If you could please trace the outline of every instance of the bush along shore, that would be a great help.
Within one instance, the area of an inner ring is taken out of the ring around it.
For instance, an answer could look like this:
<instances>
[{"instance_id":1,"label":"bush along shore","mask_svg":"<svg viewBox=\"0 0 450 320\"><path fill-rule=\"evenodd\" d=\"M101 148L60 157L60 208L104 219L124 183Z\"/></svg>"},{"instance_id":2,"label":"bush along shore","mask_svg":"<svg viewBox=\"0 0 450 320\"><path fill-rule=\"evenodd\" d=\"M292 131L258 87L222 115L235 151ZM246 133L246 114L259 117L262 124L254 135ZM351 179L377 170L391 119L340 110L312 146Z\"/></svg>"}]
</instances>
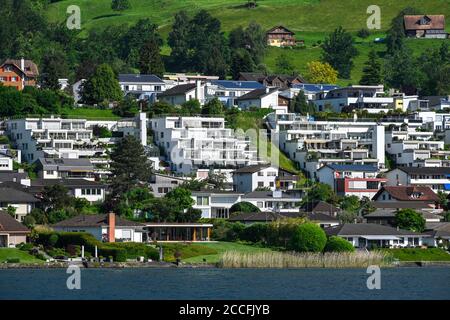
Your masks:
<instances>
[{"instance_id":1,"label":"bush along shore","mask_svg":"<svg viewBox=\"0 0 450 320\"><path fill-rule=\"evenodd\" d=\"M269 252L247 253L232 251L228 251L223 254L218 266L224 268L365 268L370 265L387 266L392 266L393 259L389 255L381 251L363 252L336 252L314 253L278 252Z\"/></svg>"}]
</instances>

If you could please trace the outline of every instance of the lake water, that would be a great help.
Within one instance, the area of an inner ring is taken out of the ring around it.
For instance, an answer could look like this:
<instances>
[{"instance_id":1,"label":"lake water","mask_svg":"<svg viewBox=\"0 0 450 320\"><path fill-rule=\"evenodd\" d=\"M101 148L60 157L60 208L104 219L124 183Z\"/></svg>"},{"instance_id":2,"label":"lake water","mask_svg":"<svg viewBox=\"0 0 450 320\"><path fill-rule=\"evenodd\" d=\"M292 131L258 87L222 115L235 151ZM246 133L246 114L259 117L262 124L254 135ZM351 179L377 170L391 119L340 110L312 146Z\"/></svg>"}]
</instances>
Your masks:
<instances>
[{"instance_id":1,"label":"lake water","mask_svg":"<svg viewBox=\"0 0 450 320\"><path fill-rule=\"evenodd\" d=\"M388 299L450 299L450 268L389 268L381 270L381 290L368 290L366 283L369 276L364 269L198 269L178 268L106 269L81 269L81 290L68 290L66 284L68 275L64 269L12 269L0 270L0 299L157 299L276 299Z\"/></svg>"}]
</instances>

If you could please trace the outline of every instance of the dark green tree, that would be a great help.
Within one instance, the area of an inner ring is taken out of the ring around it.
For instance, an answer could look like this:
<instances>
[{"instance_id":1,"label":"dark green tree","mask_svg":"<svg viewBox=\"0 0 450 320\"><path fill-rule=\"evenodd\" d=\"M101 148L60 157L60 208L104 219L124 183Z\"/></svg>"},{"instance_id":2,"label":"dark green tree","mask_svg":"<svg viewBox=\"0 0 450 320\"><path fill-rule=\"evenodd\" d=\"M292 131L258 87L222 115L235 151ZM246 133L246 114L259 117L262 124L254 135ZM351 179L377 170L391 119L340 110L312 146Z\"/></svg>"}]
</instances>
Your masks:
<instances>
[{"instance_id":1,"label":"dark green tree","mask_svg":"<svg viewBox=\"0 0 450 320\"><path fill-rule=\"evenodd\" d=\"M72 206L74 199L75 198L69 195L69 190L64 186L60 184L53 184L55 185L45 186L42 195L41 205L45 211L50 209L55 210L60 210Z\"/></svg>"},{"instance_id":2,"label":"dark green tree","mask_svg":"<svg viewBox=\"0 0 450 320\"><path fill-rule=\"evenodd\" d=\"M230 70L231 73L233 78L237 80L239 77L239 73L242 72L251 72L255 69L255 65L253 60L250 54L247 50L241 49L236 49L232 54Z\"/></svg>"},{"instance_id":3,"label":"dark green tree","mask_svg":"<svg viewBox=\"0 0 450 320\"><path fill-rule=\"evenodd\" d=\"M381 69L382 67L380 62L378 59L377 54L375 50L370 50L368 58L368 62L367 60L363 69L363 74L361 79L360 82L361 85L378 85L382 83L383 81Z\"/></svg>"},{"instance_id":4,"label":"dark green tree","mask_svg":"<svg viewBox=\"0 0 450 320\"><path fill-rule=\"evenodd\" d=\"M351 70L353 66L353 58L357 56L358 52L354 45L354 41L352 35L340 26L332 33L326 38L322 46L322 60L330 64L334 69L338 71L340 77L347 79L350 77Z\"/></svg>"},{"instance_id":5,"label":"dark green tree","mask_svg":"<svg viewBox=\"0 0 450 320\"><path fill-rule=\"evenodd\" d=\"M116 101L120 101L123 95L119 85L118 81L114 72L110 66L106 64L102 64L96 68L95 72L86 81L83 85L82 92L82 98L85 103L90 104L97 104L103 102Z\"/></svg>"},{"instance_id":6,"label":"dark green tree","mask_svg":"<svg viewBox=\"0 0 450 320\"><path fill-rule=\"evenodd\" d=\"M306 197L306 200L310 202L317 201L323 201L334 204L337 203L337 196L335 192L333 190L328 184L321 183L317 183L312 186Z\"/></svg>"},{"instance_id":7,"label":"dark green tree","mask_svg":"<svg viewBox=\"0 0 450 320\"><path fill-rule=\"evenodd\" d=\"M129 191L134 188L138 187L143 182L147 182L150 176L152 168L144 149L140 142L133 135L128 135L121 140L115 147L110 156L111 160L110 168L112 173L111 186L112 191L111 196L113 198Z\"/></svg>"},{"instance_id":8,"label":"dark green tree","mask_svg":"<svg viewBox=\"0 0 450 320\"><path fill-rule=\"evenodd\" d=\"M127 96L126 98L121 101L113 108L113 113L121 117L132 117L136 115L139 111L139 107L137 102L133 97Z\"/></svg>"},{"instance_id":9,"label":"dark green tree","mask_svg":"<svg viewBox=\"0 0 450 320\"><path fill-rule=\"evenodd\" d=\"M229 213L231 214L236 212L251 213L260 212L260 209L254 205L252 203L243 201L244 202L239 202L235 204L230 208Z\"/></svg>"},{"instance_id":10,"label":"dark green tree","mask_svg":"<svg viewBox=\"0 0 450 320\"><path fill-rule=\"evenodd\" d=\"M65 78L68 76L69 72L67 64L65 55L60 51L56 51L52 52L48 52L44 55L41 66L41 70L40 83L42 88L50 89L55 90L60 90L60 85L58 79Z\"/></svg>"},{"instance_id":11,"label":"dark green tree","mask_svg":"<svg viewBox=\"0 0 450 320\"><path fill-rule=\"evenodd\" d=\"M140 51L140 57L139 64L140 72L143 74L154 74L160 77L162 77L165 71L164 64L161 57L160 50L158 43L153 38L146 43L142 47Z\"/></svg>"},{"instance_id":12,"label":"dark green tree","mask_svg":"<svg viewBox=\"0 0 450 320\"><path fill-rule=\"evenodd\" d=\"M190 190L182 187L178 187L174 189L173 189L166 194L164 198L171 199L177 201L177 205L180 210L185 210L191 207L195 202L192 198L192 194Z\"/></svg>"},{"instance_id":13,"label":"dark green tree","mask_svg":"<svg viewBox=\"0 0 450 320\"><path fill-rule=\"evenodd\" d=\"M112 0L111 6L111 10L112 9L116 11L123 11L129 9L131 9L131 5L129 0Z\"/></svg>"},{"instance_id":14,"label":"dark green tree","mask_svg":"<svg viewBox=\"0 0 450 320\"><path fill-rule=\"evenodd\" d=\"M311 114L315 112L315 108L312 104L308 103L306 95L305 95L303 90L300 90L299 92L290 103L290 111L293 112L298 113L302 115Z\"/></svg>"},{"instance_id":15,"label":"dark green tree","mask_svg":"<svg viewBox=\"0 0 450 320\"><path fill-rule=\"evenodd\" d=\"M187 101L181 105L181 109L180 113L183 115L197 115L201 114L202 108L200 102L196 99L192 99L188 101Z\"/></svg>"},{"instance_id":16,"label":"dark green tree","mask_svg":"<svg viewBox=\"0 0 450 320\"><path fill-rule=\"evenodd\" d=\"M390 29L388 30L386 39L387 53L390 55L392 55L398 50L404 49L405 27L404 29L404 15L413 15L420 14L418 10L411 7L407 7L398 13L396 17L393 18L391 22Z\"/></svg>"},{"instance_id":17,"label":"dark green tree","mask_svg":"<svg viewBox=\"0 0 450 320\"><path fill-rule=\"evenodd\" d=\"M183 10L176 13L175 16L174 22L172 26L172 30L169 34L168 39L168 43L171 48L170 62L173 67L182 72L188 71L188 67L190 59L189 53L190 47L189 41L190 33L191 26L189 17L186 12Z\"/></svg>"},{"instance_id":18,"label":"dark green tree","mask_svg":"<svg viewBox=\"0 0 450 320\"><path fill-rule=\"evenodd\" d=\"M332 236L328 238L324 251L327 252L353 252L356 250L355 249L352 244L348 241L340 237L336 236Z\"/></svg>"},{"instance_id":19,"label":"dark green tree","mask_svg":"<svg viewBox=\"0 0 450 320\"><path fill-rule=\"evenodd\" d=\"M224 109L223 105L218 98L214 98L206 103L203 107L202 110L202 114L204 115L219 116L224 114Z\"/></svg>"},{"instance_id":20,"label":"dark green tree","mask_svg":"<svg viewBox=\"0 0 450 320\"><path fill-rule=\"evenodd\" d=\"M421 214L411 209L401 209L396 213L395 218L395 225L401 229L409 230L417 232L423 232L425 229L425 225L426 221Z\"/></svg>"},{"instance_id":21,"label":"dark green tree","mask_svg":"<svg viewBox=\"0 0 450 320\"><path fill-rule=\"evenodd\" d=\"M340 208L343 210L344 210L356 213L359 210L360 206L360 201L358 197L356 196L347 196L343 197L340 204Z\"/></svg>"},{"instance_id":22,"label":"dark green tree","mask_svg":"<svg viewBox=\"0 0 450 320\"><path fill-rule=\"evenodd\" d=\"M295 74L296 72L295 68L288 56L286 54L282 53L276 58L275 63L276 72L280 74L291 75Z\"/></svg>"}]
</instances>

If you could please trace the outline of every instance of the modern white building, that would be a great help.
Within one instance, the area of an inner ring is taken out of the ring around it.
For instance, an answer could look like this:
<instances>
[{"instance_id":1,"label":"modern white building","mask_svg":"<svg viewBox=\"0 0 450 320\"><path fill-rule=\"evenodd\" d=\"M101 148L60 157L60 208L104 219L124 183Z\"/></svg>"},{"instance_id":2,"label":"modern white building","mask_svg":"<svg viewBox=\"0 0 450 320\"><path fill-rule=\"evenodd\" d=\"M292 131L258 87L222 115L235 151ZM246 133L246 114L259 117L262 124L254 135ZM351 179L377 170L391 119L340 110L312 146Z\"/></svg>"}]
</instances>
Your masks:
<instances>
[{"instance_id":1,"label":"modern white building","mask_svg":"<svg viewBox=\"0 0 450 320\"><path fill-rule=\"evenodd\" d=\"M386 173L387 185L392 186L426 186L431 188L435 192L440 192L450 193L450 167L398 167L398 168L391 170Z\"/></svg>"},{"instance_id":2,"label":"modern white building","mask_svg":"<svg viewBox=\"0 0 450 320\"><path fill-rule=\"evenodd\" d=\"M209 190L203 191L192 191L192 197L194 201L193 208L201 210L202 214L202 218L229 218L230 213L229 211L232 206L237 203L240 202L244 193L235 192L231 191Z\"/></svg>"},{"instance_id":3,"label":"modern white building","mask_svg":"<svg viewBox=\"0 0 450 320\"><path fill-rule=\"evenodd\" d=\"M237 102L236 99L242 96L247 94L252 91L258 89L265 89L264 85L259 82L255 81L243 81L221 80L215 80L208 83L206 87L206 93L207 99L218 98L225 106L230 107L237 106Z\"/></svg>"},{"instance_id":4,"label":"modern white building","mask_svg":"<svg viewBox=\"0 0 450 320\"><path fill-rule=\"evenodd\" d=\"M254 191L258 189L267 189L273 191L277 189L276 183L276 179L278 175L278 168L273 166L267 165L255 165L253 166L249 166L243 167L238 169L233 172L233 189L238 192L248 193Z\"/></svg>"},{"instance_id":5,"label":"modern white building","mask_svg":"<svg viewBox=\"0 0 450 320\"><path fill-rule=\"evenodd\" d=\"M278 88L274 88L264 87L266 88L256 89L236 99L235 100L239 109L243 110L247 110L253 107L260 109L272 109L276 111L276 113L287 113L287 106L281 106L279 102L279 92Z\"/></svg>"},{"instance_id":6,"label":"modern white building","mask_svg":"<svg viewBox=\"0 0 450 320\"><path fill-rule=\"evenodd\" d=\"M370 86L362 85L352 85L352 86L325 91L316 95L316 99L313 102L319 111L323 111L329 106L334 112L341 112L343 107L352 107L358 110L366 110L370 113L378 113L382 111L386 113L390 110L394 110L394 98L391 96L386 96L383 85Z\"/></svg>"},{"instance_id":7,"label":"modern white building","mask_svg":"<svg viewBox=\"0 0 450 320\"><path fill-rule=\"evenodd\" d=\"M155 143L163 150L166 156L166 160L171 163L171 169L177 172L189 174L195 169L218 168L235 168L259 163L256 148L252 146L251 139L243 134L236 133L231 129L225 128L225 122L224 118L209 117L162 117L150 119L149 124L154 136Z\"/></svg>"},{"instance_id":8,"label":"modern white building","mask_svg":"<svg viewBox=\"0 0 450 320\"><path fill-rule=\"evenodd\" d=\"M147 100L153 102L157 100L157 95L160 93L165 91L166 87L165 82L155 75L139 74L119 74L119 83L122 90L125 96L131 95L135 97L140 100Z\"/></svg>"}]
</instances>

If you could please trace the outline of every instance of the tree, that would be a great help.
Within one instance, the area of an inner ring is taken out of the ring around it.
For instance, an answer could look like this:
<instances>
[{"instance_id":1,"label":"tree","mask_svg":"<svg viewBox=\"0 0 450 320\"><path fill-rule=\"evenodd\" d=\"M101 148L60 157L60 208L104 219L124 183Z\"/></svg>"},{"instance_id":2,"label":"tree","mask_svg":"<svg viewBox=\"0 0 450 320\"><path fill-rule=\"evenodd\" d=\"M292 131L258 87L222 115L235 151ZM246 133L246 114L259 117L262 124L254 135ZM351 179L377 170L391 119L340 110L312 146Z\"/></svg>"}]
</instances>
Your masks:
<instances>
[{"instance_id":1,"label":"tree","mask_svg":"<svg viewBox=\"0 0 450 320\"><path fill-rule=\"evenodd\" d=\"M328 184L320 183L316 183L310 190L306 196L306 200L309 202L320 201L324 201L330 203L337 203L337 197L335 193L332 188Z\"/></svg>"},{"instance_id":2,"label":"tree","mask_svg":"<svg viewBox=\"0 0 450 320\"><path fill-rule=\"evenodd\" d=\"M151 164L146 156L144 148L134 136L129 135L120 140L113 150L110 156L112 162L111 162L110 166L112 174L111 184L112 192L111 196L116 197L131 190L133 188L138 187L140 183L148 181L152 170Z\"/></svg>"},{"instance_id":3,"label":"tree","mask_svg":"<svg viewBox=\"0 0 450 320\"><path fill-rule=\"evenodd\" d=\"M299 92L291 102L290 105L290 111L293 112L298 113L302 115L310 114L315 112L315 108L312 104L308 103L306 95L305 95L303 90L300 90Z\"/></svg>"},{"instance_id":4,"label":"tree","mask_svg":"<svg viewBox=\"0 0 450 320\"><path fill-rule=\"evenodd\" d=\"M340 237L336 236L332 236L328 238L324 251L327 252L353 252L356 250L355 249L352 244L348 241Z\"/></svg>"},{"instance_id":5,"label":"tree","mask_svg":"<svg viewBox=\"0 0 450 320\"><path fill-rule=\"evenodd\" d=\"M307 64L308 68L308 81L311 83L333 84L337 83L338 73L329 63L325 63L318 61L312 61Z\"/></svg>"},{"instance_id":6,"label":"tree","mask_svg":"<svg viewBox=\"0 0 450 320\"><path fill-rule=\"evenodd\" d=\"M50 209L55 210L61 210L71 206L73 203L74 198L69 194L69 190L64 186L60 184L55 184L53 185L45 186L42 195L41 204L45 211Z\"/></svg>"},{"instance_id":7,"label":"tree","mask_svg":"<svg viewBox=\"0 0 450 320\"><path fill-rule=\"evenodd\" d=\"M26 215L23 220L23 224L29 228L31 228L35 226L36 222L37 221L33 218L34 217L30 215Z\"/></svg>"},{"instance_id":8,"label":"tree","mask_svg":"<svg viewBox=\"0 0 450 320\"><path fill-rule=\"evenodd\" d=\"M350 223L355 223L357 216L356 212L352 211L348 211L344 210L345 211L341 211L338 215L338 218L341 224Z\"/></svg>"},{"instance_id":9,"label":"tree","mask_svg":"<svg viewBox=\"0 0 450 320\"><path fill-rule=\"evenodd\" d=\"M416 9L411 7L407 7L398 13L396 17L393 18L391 22L390 29L388 30L386 39L387 53L390 55L394 54L398 50L404 49L405 28L404 27L404 15L413 15L420 14Z\"/></svg>"},{"instance_id":10,"label":"tree","mask_svg":"<svg viewBox=\"0 0 450 320\"><path fill-rule=\"evenodd\" d=\"M237 80L239 77L240 72L251 72L255 69L255 65L253 60L250 54L247 50L241 49L236 49L232 54L230 70L233 78Z\"/></svg>"},{"instance_id":11,"label":"tree","mask_svg":"<svg viewBox=\"0 0 450 320\"><path fill-rule=\"evenodd\" d=\"M224 108L222 103L217 97L209 101L203 106L202 111L201 113L204 115L219 116L224 114Z\"/></svg>"},{"instance_id":12,"label":"tree","mask_svg":"<svg viewBox=\"0 0 450 320\"><path fill-rule=\"evenodd\" d=\"M191 99L191 100L184 102L181 106L181 114L186 115L197 115L201 114L202 108L200 102L196 99Z\"/></svg>"},{"instance_id":13,"label":"tree","mask_svg":"<svg viewBox=\"0 0 450 320\"><path fill-rule=\"evenodd\" d=\"M417 63L424 77L423 81L421 83L421 95L436 95L440 96L447 95L450 91L450 52L448 42L443 42L441 46L438 48L428 51L420 56Z\"/></svg>"},{"instance_id":14,"label":"tree","mask_svg":"<svg viewBox=\"0 0 450 320\"><path fill-rule=\"evenodd\" d=\"M248 53L253 65L257 65L261 63L265 54L267 47L266 34L262 27L256 22L253 21L244 29L240 26L230 32L229 39L229 44L230 48L234 51L239 50L243 50Z\"/></svg>"},{"instance_id":15,"label":"tree","mask_svg":"<svg viewBox=\"0 0 450 320\"><path fill-rule=\"evenodd\" d=\"M349 211L354 213L357 212L360 206L360 201L358 197L353 195L354 196L346 196L342 198L340 208L343 210Z\"/></svg>"},{"instance_id":16,"label":"tree","mask_svg":"<svg viewBox=\"0 0 450 320\"><path fill-rule=\"evenodd\" d=\"M202 212L200 209L188 208L186 211L180 212L176 215L175 220L177 222L184 223L188 223L197 222L202 216Z\"/></svg>"},{"instance_id":17,"label":"tree","mask_svg":"<svg viewBox=\"0 0 450 320\"><path fill-rule=\"evenodd\" d=\"M396 226L402 229L418 232L423 232L425 229L425 225L426 221L421 214L411 209L401 209L396 213L395 218L395 222Z\"/></svg>"},{"instance_id":18,"label":"tree","mask_svg":"<svg viewBox=\"0 0 450 320\"><path fill-rule=\"evenodd\" d=\"M121 11L129 9L131 9L131 5L129 1L130 0L112 0L111 7L111 9L117 11Z\"/></svg>"},{"instance_id":19,"label":"tree","mask_svg":"<svg viewBox=\"0 0 450 320\"><path fill-rule=\"evenodd\" d=\"M260 212L260 209L254 205L252 203L243 201L244 202L239 202L234 204L229 210L229 212L230 214L238 212L247 213L251 213Z\"/></svg>"},{"instance_id":20,"label":"tree","mask_svg":"<svg viewBox=\"0 0 450 320\"><path fill-rule=\"evenodd\" d=\"M126 98L121 101L113 108L112 112L116 115L120 116L121 117L132 117L136 115L139 111L139 107L137 102L133 97L129 96L126 97Z\"/></svg>"},{"instance_id":21,"label":"tree","mask_svg":"<svg viewBox=\"0 0 450 320\"><path fill-rule=\"evenodd\" d=\"M174 22L172 26L172 30L169 34L168 39L168 43L171 49L170 61L172 65L177 67L178 70L185 72L188 70L189 60L189 52L190 46L189 42L190 28L190 20L186 12L182 10L175 14Z\"/></svg>"},{"instance_id":22,"label":"tree","mask_svg":"<svg viewBox=\"0 0 450 320\"><path fill-rule=\"evenodd\" d=\"M96 68L93 74L86 81L83 85L82 90L82 99L85 103L90 104L96 104L107 101L120 101L122 98L122 92L115 74L111 67L106 64L102 64Z\"/></svg>"},{"instance_id":23,"label":"tree","mask_svg":"<svg viewBox=\"0 0 450 320\"><path fill-rule=\"evenodd\" d=\"M290 248L298 252L322 252L326 245L327 239L325 232L317 224L313 223L305 223L298 226L296 231L292 238Z\"/></svg>"},{"instance_id":24,"label":"tree","mask_svg":"<svg viewBox=\"0 0 450 320\"><path fill-rule=\"evenodd\" d=\"M211 169L210 172L208 174L208 178L206 179L207 183L209 183L214 185L216 189L220 190L224 190L225 188L226 183L227 179L225 174L223 173L214 173Z\"/></svg>"},{"instance_id":25,"label":"tree","mask_svg":"<svg viewBox=\"0 0 450 320\"><path fill-rule=\"evenodd\" d=\"M295 68L292 63L290 59L288 58L286 54L282 53L276 58L275 62L276 72L280 74L292 75L296 73Z\"/></svg>"},{"instance_id":26,"label":"tree","mask_svg":"<svg viewBox=\"0 0 450 320\"><path fill-rule=\"evenodd\" d=\"M165 71L164 64L161 57L159 45L155 39L151 39L143 45L140 51L140 57L139 64L140 72L143 74L154 74L160 77L162 77Z\"/></svg>"},{"instance_id":27,"label":"tree","mask_svg":"<svg viewBox=\"0 0 450 320\"><path fill-rule=\"evenodd\" d=\"M65 55L60 51L55 51L53 52L49 52L44 55L41 67L42 69L40 80L41 87L44 88L54 90L60 90L60 85L58 79L67 77L69 72L67 64Z\"/></svg>"},{"instance_id":28,"label":"tree","mask_svg":"<svg viewBox=\"0 0 450 320\"><path fill-rule=\"evenodd\" d=\"M368 58L369 56L368 62L367 60L363 69L363 74L361 79L360 82L361 85L378 85L382 83L381 64L378 60L377 57L375 50L370 50Z\"/></svg>"},{"instance_id":29,"label":"tree","mask_svg":"<svg viewBox=\"0 0 450 320\"><path fill-rule=\"evenodd\" d=\"M419 86L422 80L422 75L417 62L414 58L410 49L406 47L402 47L394 52L394 54L387 56L385 62L384 70L385 75L384 76L386 84L391 87L400 89L403 92L408 95L416 94Z\"/></svg>"},{"instance_id":30,"label":"tree","mask_svg":"<svg viewBox=\"0 0 450 320\"><path fill-rule=\"evenodd\" d=\"M192 194L190 190L182 187L177 187L168 192L165 196L165 198L170 199L171 199L177 202L177 207L182 211L187 209L191 207L195 202L192 198Z\"/></svg>"},{"instance_id":31,"label":"tree","mask_svg":"<svg viewBox=\"0 0 450 320\"><path fill-rule=\"evenodd\" d=\"M351 70L353 66L353 58L358 55L358 51L354 46L354 42L351 34L346 31L340 26L331 34L326 38L322 46L322 61L329 63L332 67L338 71L340 77L348 79L350 76Z\"/></svg>"}]
</instances>

